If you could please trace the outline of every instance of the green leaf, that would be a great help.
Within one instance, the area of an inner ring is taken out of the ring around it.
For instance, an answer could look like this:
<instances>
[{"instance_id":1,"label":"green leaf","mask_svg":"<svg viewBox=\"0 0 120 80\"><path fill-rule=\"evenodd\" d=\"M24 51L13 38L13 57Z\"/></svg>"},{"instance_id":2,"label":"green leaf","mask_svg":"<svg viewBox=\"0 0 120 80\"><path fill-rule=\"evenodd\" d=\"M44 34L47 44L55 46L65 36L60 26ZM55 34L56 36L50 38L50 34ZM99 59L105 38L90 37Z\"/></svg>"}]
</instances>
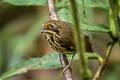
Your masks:
<instances>
[{"instance_id":1,"label":"green leaf","mask_svg":"<svg viewBox=\"0 0 120 80\"><path fill-rule=\"evenodd\" d=\"M60 61L58 59L58 54L49 54L45 56L40 58L33 58L31 59L18 64L19 65L17 65L13 67L7 72L2 75L0 79L1 80L2 80L15 75L25 73L29 70L38 69L51 69L58 68L58 65L60 68Z\"/></svg>"},{"instance_id":2,"label":"green leaf","mask_svg":"<svg viewBox=\"0 0 120 80\"><path fill-rule=\"evenodd\" d=\"M81 1L84 1L84 6L89 8L93 8L97 7L102 8L108 10L110 8L108 0L81 0L79 1L80 0L76 1L78 2L78 6L81 5L83 5L83 2Z\"/></svg>"},{"instance_id":3,"label":"green leaf","mask_svg":"<svg viewBox=\"0 0 120 80\"><path fill-rule=\"evenodd\" d=\"M13 5L20 6L29 6L33 5L42 6L47 6L47 0L4 0L2 1ZM90 7L91 8L96 7L105 8L103 9L108 9L109 7L108 0L100 1L102 0L84 0L85 6L86 7ZM60 1L56 2L56 6L59 7L65 7L70 6L70 4L69 0L58 0ZM82 5L82 0L78 0L78 4L79 6Z\"/></svg>"},{"instance_id":4,"label":"green leaf","mask_svg":"<svg viewBox=\"0 0 120 80\"><path fill-rule=\"evenodd\" d=\"M61 21L72 22L72 16L70 15L73 15L69 13L71 13L70 10L66 9L67 8L63 8L61 9L57 12L57 13Z\"/></svg>"},{"instance_id":5,"label":"green leaf","mask_svg":"<svg viewBox=\"0 0 120 80\"><path fill-rule=\"evenodd\" d=\"M2 1L13 5L20 6L29 6L33 5L40 6L47 6L47 0L4 0ZM65 7L69 5L69 4L68 0L61 0L58 2L56 2L56 6L59 7Z\"/></svg>"},{"instance_id":6,"label":"green leaf","mask_svg":"<svg viewBox=\"0 0 120 80\"><path fill-rule=\"evenodd\" d=\"M25 73L29 71L29 70L42 69L54 69L62 67L61 66L59 59L59 57L58 53L54 53L52 54L48 54L40 58L33 58L29 60L23 61L25 62L20 63L13 67L7 72L3 74L0 78L0 80L3 80L15 75ZM85 56L89 59L99 59L100 56L94 53L95 54L90 53L92 54L89 53ZM74 58L74 60L80 59L78 57L78 54L76 54ZM67 56L70 61L72 56L71 55L67 55Z\"/></svg>"},{"instance_id":7,"label":"green leaf","mask_svg":"<svg viewBox=\"0 0 120 80\"><path fill-rule=\"evenodd\" d=\"M90 22L82 22L81 25L82 30L86 32L105 32L109 33L111 31L107 28L108 27L102 24L94 24ZM60 9L58 12L57 12L61 21L66 21L67 22L72 23L72 16L71 11L65 8Z\"/></svg>"},{"instance_id":8,"label":"green leaf","mask_svg":"<svg viewBox=\"0 0 120 80\"><path fill-rule=\"evenodd\" d=\"M83 31L90 32L105 32L109 33L111 31L107 28L108 27L102 24L93 24L89 22L83 22L85 23L81 23L81 26L83 27L81 27Z\"/></svg>"},{"instance_id":9,"label":"green leaf","mask_svg":"<svg viewBox=\"0 0 120 80\"><path fill-rule=\"evenodd\" d=\"M46 6L47 4L47 0L3 0L3 1L13 5L21 6L25 6L36 5Z\"/></svg>"}]
</instances>

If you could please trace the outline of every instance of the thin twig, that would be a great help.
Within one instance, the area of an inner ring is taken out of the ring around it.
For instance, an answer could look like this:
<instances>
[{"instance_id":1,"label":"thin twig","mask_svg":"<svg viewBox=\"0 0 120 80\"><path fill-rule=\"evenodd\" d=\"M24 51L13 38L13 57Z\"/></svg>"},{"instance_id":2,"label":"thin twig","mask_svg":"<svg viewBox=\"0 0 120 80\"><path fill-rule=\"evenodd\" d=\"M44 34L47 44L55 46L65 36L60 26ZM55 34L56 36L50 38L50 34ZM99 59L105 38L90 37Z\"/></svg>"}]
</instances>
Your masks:
<instances>
[{"instance_id":1,"label":"thin twig","mask_svg":"<svg viewBox=\"0 0 120 80\"><path fill-rule=\"evenodd\" d=\"M110 56L114 43L110 43L112 44L109 44L106 54L105 60L103 62L98 69L93 79L94 80L99 80L104 70Z\"/></svg>"},{"instance_id":2,"label":"thin twig","mask_svg":"<svg viewBox=\"0 0 120 80\"><path fill-rule=\"evenodd\" d=\"M55 9L54 0L48 0L48 4L49 12L49 16L50 20L58 20L58 19ZM66 56L67 55L65 55L61 53L59 54L61 65L62 63L63 68L65 68L68 64L68 60ZM70 67L65 71L64 70L64 75L66 79L67 80L73 80L72 75L72 71Z\"/></svg>"},{"instance_id":3,"label":"thin twig","mask_svg":"<svg viewBox=\"0 0 120 80\"><path fill-rule=\"evenodd\" d=\"M76 39L75 43L76 41L77 52L79 55L80 62L80 66L81 68L80 69L82 73L81 78L82 76L83 80L90 80L90 77L88 72L87 61L85 57L85 45L84 41L85 39L83 33L82 35L82 31L80 25L80 16L78 15L78 11L76 1L78 0L70 0L72 8L74 22L74 26L76 27L73 27L74 31L75 41Z\"/></svg>"}]
</instances>

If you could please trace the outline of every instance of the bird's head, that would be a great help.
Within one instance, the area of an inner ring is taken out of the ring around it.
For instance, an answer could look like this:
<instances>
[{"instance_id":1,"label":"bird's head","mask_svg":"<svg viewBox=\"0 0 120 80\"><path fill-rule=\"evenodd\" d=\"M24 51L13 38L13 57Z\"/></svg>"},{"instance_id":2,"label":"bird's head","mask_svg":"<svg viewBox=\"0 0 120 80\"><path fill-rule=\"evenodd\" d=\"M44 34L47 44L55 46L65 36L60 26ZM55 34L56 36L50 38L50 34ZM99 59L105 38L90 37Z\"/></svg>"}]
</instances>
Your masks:
<instances>
[{"instance_id":1,"label":"bird's head","mask_svg":"<svg viewBox=\"0 0 120 80\"><path fill-rule=\"evenodd\" d=\"M58 21L50 21L46 22L45 24L43 24L41 29L40 32L46 34L54 34L59 35L60 26L58 26Z\"/></svg>"}]
</instances>

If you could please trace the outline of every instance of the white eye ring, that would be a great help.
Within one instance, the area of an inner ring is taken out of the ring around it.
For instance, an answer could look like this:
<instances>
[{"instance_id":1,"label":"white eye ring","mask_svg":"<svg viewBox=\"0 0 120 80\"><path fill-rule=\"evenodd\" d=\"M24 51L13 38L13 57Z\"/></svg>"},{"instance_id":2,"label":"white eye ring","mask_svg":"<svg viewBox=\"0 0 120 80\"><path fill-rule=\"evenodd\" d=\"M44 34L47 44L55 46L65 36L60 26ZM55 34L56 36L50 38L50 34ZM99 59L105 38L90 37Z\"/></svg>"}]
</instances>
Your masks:
<instances>
[{"instance_id":1,"label":"white eye ring","mask_svg":"<svg viewBox=\"0 0 120 80\"><path fill-rule=\"evenodd\" d=\"M50 26L51 28L55 27L55 24L51 24Z\"/></svg>"}]
</instances>

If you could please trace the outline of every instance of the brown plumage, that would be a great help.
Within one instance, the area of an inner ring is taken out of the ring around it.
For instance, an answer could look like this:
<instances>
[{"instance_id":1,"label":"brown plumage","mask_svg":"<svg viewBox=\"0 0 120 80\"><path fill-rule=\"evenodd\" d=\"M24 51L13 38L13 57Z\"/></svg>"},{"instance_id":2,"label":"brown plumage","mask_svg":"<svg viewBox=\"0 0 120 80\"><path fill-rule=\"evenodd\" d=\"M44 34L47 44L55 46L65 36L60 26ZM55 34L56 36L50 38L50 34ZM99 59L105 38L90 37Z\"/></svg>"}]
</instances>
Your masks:
<instances>
[{"instance_id":1,"label":"brown plumage","mask_svg":"<svg viewBox=\"0 0 120 80\"><path fill-rule=\"evenodd\" d=\"M72 26L73 25L67 22L59 21L50 20L52 21L49 21L42 25L41 34L42 32L45 36L45 38L46 38L53 49L60 53L66 53L64 54L69 53L73 53L74 55L75 51L75 45L73 33ZM87 45L87 50L90 51L91 51L90 45L91 46L88 40L89 39L86 39Z\"/></svg>"}]
</instances>

